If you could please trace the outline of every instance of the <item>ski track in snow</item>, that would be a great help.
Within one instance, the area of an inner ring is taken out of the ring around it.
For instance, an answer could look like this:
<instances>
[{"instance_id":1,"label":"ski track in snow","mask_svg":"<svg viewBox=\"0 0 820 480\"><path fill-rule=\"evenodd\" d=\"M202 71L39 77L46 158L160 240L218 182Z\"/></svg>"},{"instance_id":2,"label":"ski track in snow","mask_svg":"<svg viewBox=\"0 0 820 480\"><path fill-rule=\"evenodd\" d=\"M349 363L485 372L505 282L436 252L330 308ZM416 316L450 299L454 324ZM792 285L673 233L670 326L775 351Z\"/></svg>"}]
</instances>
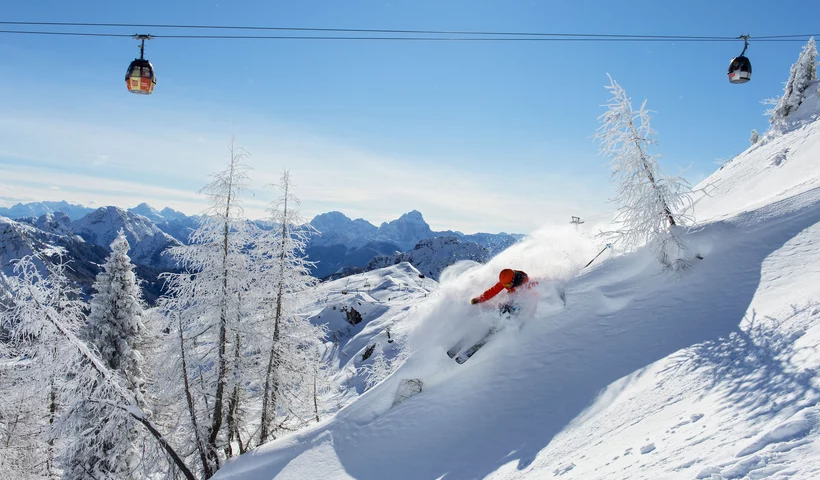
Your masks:
<instances>
[{"instance_id":1,"label":"ski track in snow","mask_svg":"<svg viewBox=\"0 0 820 480\"><path fill-rule=\"evenodd\" d=\"M533 237L501 254L488 265L471 269L424 300L407 300L414 310L403 317L381 314L403 324L413 354L399 370L324 422L261 447L222 468L216 479L326 478L331 479L508 479L541 478L585 479L820 479L820 380L820 170L820 121L753 147L705 181L716 190L696 203L702 228L684 237L690 252L704 255L677 279L663 274L651 251L645 250L603 261L566 282L567 306L560 308L549 281L538 287L542 295L536 317L508 326L466 363L458 366L443 353L462 335L480 335L490 318L463 301L501 266L512 262L540 268L544 274L569 271L566 263L542 264L544 256L559 257L556 243ZM391 408L393 396L401 379L422 378L424 392ZM584 256L591 247L576 241L569 256Z\"/></svg>"}]
</instances>

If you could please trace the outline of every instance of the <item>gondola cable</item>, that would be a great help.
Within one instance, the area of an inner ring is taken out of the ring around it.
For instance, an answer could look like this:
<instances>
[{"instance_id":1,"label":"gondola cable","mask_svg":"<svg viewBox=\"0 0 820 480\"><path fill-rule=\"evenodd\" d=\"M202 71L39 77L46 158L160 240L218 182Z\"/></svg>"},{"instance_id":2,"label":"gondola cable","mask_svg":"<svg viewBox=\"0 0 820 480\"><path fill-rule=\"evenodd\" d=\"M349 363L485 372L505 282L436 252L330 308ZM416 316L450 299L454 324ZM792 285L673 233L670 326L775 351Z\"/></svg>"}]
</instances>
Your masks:
<instances>
[{"instance_id":1,"label":"gondola cable","mask_svg":"<svg viewBox=\"0 0 820 480\"><path fill-rule=\"evenodd\" d=\"M140 40L140 58L131 62L126 73L126 82L129 92L141 94L151 94L156 84L156 76L152 65L144 57L144 42L154 38L177 39L236 39L334 41L405 41L428 42L584 42L722 42L744 40L744 50L730 62L728 73L730 84L741 84L751 80L751 63L745 55L749 45L750 34L737 37L610 34L583 34L579 33L460 31L369 29L244 26L147 24L56 22L28 22L0 21L0 25L113 28L140 27L170 29L192 29L282 31L353 33L367 33L367 36L333 35L247 35L225 34L172 34L154 35L79 31L19 30L0 30L0 34L104 37L128 37ZM814 35L794 35L755 36L755 41L768 42L801 42ZM400 34L405 36L385 36L385 34Z\"/></svg>"}]
</instances>

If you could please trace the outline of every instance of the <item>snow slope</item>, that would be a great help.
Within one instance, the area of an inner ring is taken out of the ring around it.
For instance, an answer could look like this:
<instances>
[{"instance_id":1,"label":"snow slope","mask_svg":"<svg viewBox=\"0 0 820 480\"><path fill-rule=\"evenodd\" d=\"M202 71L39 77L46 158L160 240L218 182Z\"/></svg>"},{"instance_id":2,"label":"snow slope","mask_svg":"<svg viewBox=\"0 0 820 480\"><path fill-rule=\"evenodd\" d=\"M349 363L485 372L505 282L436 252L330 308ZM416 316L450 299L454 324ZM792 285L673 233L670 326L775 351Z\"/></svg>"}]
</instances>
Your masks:
<instances>
[{"instance_id":1,"label":"snow slope","mask_svg":"<svg viewBox=\"0 0 820 480\"><path fill-rule=\"evenodd\" d=\"M406 342L408 327L412 325L412 318L418 314L416 305L438 289L438 283L424 276L409 263L404 262L386 268L347 277L322 284L317 300L304 309L312 322L326 325L329 331L325 360L339 368L335 379L343 393L339 401L343 406L365 391L365 378L362 366L372 364L373 358L362 359L369 347L378 344L388 361L394 359ZM361 316L361 322L352 325L348 318L353 309Z\"/></svg>"},{"instance_id":2,"label":"snow slope","mask_svg":"<svg viewBox=\"0 0 820 480\"><path fill-rule=\"evenodd\" d=\"M820 124L808 122L752 148L701 184L715 187L695 203L701 227L684 237L693 267L678 278L665 275L649 249L604 261L577 273L599 246L569 230L540 232L508 249L485 266L456 265L442 274L440 289L413 305L416 314L403 319L412 356L394 374L330 418L303 431L265 445L224 466L215 479L474 479L564 478L569 479L745 478L820 479L820 248ZM523 268L540 279L538 312L533 318L506 322L502 331L467 363L458 366L444 354L447 348L464 335L479 337L496 318L490 310L468 305L465 300L489 285L500 267ZM393 407L393 401L400 381L413 378L424 381L423 392ZM567 304L563 308L555 293L555 284L566 286ZM815 97L805 108L816 108Z\"/></svg>"},{"instance_id":3,"label":"snow slope","mask_svg":"<svg viewBox=\"0 0 820 480\"><path fill-rule=\"evenodd\" d=\"M719 170L694 188L703 192L695 205L695 213L699 221L725 217L747 209L756 208L809 190L820 186L820 178L818 162L820 155L820 143L817 139L820 134L820 122L816 121L820 116L820 83L815 83L807 89L805 102L791 115L791 131L784 135L766 135L756 144L722 166Z\"/></svg>"}]
</instances>

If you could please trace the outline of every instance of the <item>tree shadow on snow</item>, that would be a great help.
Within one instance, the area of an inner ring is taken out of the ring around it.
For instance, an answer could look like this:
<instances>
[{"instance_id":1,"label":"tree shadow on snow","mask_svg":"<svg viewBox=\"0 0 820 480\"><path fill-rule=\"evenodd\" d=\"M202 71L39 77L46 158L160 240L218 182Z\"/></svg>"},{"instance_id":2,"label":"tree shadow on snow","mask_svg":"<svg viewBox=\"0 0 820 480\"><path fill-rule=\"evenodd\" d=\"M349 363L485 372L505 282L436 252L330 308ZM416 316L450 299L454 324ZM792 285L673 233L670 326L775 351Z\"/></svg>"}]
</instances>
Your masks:
<instances>
[{"instance_id":1,"label":"tree shadow on snow","mask_svg":"<svg viewBox=\"0 0 820 480\"><path fill-rule=\"evenodd\" d=\"M814 369L801 367L793 360L808 355L817 356L816 346L798 347L794 344L805 332L801 325L805 320L817 314L820 303L809 303L802 307L792 306L792 312L783 319L768 317L759 320L755 311L751 311L751 316L726 337L698 344L676 356L669 370L702 371L708 380L707 391L719 391L727 408L747 413L750 419L766 420L786 410L808 406L820 401L820 392L815 384L817 373Z\"/></svg>"}]
</instances>

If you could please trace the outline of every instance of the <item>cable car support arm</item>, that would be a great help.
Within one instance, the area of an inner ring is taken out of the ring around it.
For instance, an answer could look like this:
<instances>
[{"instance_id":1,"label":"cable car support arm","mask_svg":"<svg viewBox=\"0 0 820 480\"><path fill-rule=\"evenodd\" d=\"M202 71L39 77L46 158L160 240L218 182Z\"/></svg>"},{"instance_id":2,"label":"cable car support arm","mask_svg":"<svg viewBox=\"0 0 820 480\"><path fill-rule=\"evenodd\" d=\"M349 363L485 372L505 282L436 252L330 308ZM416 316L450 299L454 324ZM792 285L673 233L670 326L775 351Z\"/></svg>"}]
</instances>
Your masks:
<instances>
[{"instance_id":1,"label":"cable car support arm","mask_svg":"<svg viewBox=\"0 0 820 480\"><path fill-rule=\"evenodd\" d=\"M140 60L144 60L144 50L145 40L149 40L153 38L151 35L147 34L137 34L133 37L138 40L141 40L140 49Z\"/></svg>"}]
</instances>

